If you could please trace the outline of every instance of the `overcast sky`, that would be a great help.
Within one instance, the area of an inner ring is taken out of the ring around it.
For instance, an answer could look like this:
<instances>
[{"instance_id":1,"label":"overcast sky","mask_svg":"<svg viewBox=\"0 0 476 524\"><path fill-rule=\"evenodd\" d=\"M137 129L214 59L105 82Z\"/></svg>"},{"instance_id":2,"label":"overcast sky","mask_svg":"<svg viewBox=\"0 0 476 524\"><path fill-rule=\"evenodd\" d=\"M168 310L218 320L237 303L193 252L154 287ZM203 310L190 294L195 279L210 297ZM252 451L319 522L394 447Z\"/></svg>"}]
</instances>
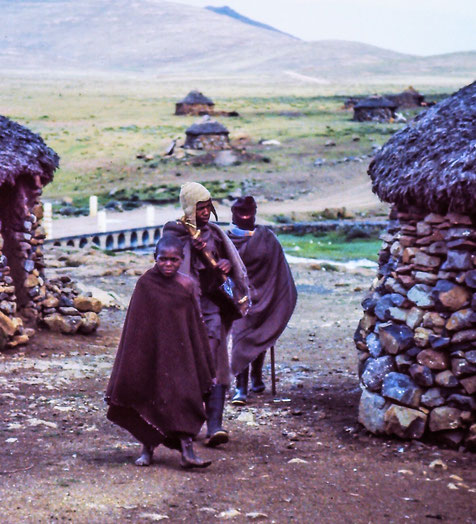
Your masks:
<instances>
[{"instance_id":1,"label":"overcast sky","mask_svg":"<svg viewBox=\"0 0 476 524\"><path fill-rule=\"evenodd\" d=\"M476 0L176 0L181 3L199 6L220 6L227 5L244 15L306 40L338 39L358 41L401 52L423 55L437 54L457 51L476 50Z\"/></svg>"}]
</instances>

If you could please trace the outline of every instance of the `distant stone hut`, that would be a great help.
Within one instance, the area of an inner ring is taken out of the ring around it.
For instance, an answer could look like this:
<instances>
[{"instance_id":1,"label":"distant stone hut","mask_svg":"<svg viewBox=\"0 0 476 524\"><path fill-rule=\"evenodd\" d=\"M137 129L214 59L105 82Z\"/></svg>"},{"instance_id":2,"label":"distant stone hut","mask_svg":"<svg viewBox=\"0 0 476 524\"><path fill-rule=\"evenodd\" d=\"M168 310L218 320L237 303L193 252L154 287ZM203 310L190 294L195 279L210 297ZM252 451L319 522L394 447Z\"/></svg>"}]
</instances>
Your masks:
<instances>
[{"instance_id":1,"label":"distant stone hut","mask_svg":"<svg viewBox=\"0 0 476 524\"><path fill-rule=\"evenodd\" d=\"M101 309L101 303L93 298L81 297L69 277L47 281L44 271L45 267L42 247L46 234L42 226L43 208L40 199L43 187L53 179L53 174L59 164L59 156L44 143L40 136L4 116L0 116L0 350L25 344L34 333L35 327L40 325L68 333L79 331L86 333L96 330L99 321L96 313Z\"/></svg>"},{"instance_id":2,"label":"distant stone hut","mask_svg":"<svg viewBox=\"0 0 476 524\"><path fill-rule=\"evenodd\" d=\"M407 89L398 94L394 95L385 95L385 97L392 101L397 105L399 109L409 109L413 108L422 107L425 103L425 97L416 90L410 85Z\"/></svg>"},{"instance_id":3,"label":"distant stone hut","mask_svg":"<svg viewBox=\"0 0 476 524\"><path fill-rule=\"evenodd\" d=\"M354 111L353 120L360 122L370 121L383 123L391 121L395 116L395 112L398 106L395 102L385 97L375 95L362 100L353 106Z\"/></svg>"},{"instance_id":4,"label":"distant stone hut","mask_svg":"<svg viewBox=\"0 0 476 524\"><path fill-rule=\"evenodd\" d=\"M218 122L207 117L204 117L201 121L194 124L186 130L186 140L183 148L202 150L206 150L210 151L228 149L230 148L229 139L229 132L225 126Z\"/></svg>"},{"instance_id":5,"label":"distant stone hut","mask_svg":"<svg viewBox=\"0 0 476 524\"><path fill-rule=\"evenodd\" d=\"M370 432L415 439L431 436L450 446L476 449L476 107L476 81L421 114L405 128L391 138L370 164L369 171L375 193L383 200L393 204L389 229L382 237L384 242L380 253L377 279L362 304L365 313L354 336L361 364L359 370L362 393L359 409L359 420Z\"/></svg>"},{"instance_id":6,"label":"distant stone hut","mask_svg":"<svg viewBox=\"0 0 476 524\"><path fill-rule=\"evenodd\" d=\"M214 102L209 98L205 96L199 91L193 90L182 100L176 103L175 115L201 115L212 114L214 109Z\"/></svg>"}]
</instances>

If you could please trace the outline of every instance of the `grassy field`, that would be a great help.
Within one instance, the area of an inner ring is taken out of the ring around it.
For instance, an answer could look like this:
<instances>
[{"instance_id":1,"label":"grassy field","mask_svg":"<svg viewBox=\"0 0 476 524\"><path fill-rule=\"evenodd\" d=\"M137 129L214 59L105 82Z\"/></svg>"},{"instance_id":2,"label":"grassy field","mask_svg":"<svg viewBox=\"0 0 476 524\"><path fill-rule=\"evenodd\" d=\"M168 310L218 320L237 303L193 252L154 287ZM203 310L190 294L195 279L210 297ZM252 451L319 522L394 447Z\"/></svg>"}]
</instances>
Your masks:
<instances>
[{"instance_id":1,"label":"grassy field","mask_svg":"<svg viewBox=\"0 0 476 524\"><path fill-rule=\"evenodd\" d=\"M382 242L375 238L358 238L349 240L343 235L332 232L331 233L319 236L311 235L298 236L287 234L279 235L279 239L286 253L299 257L345 261L364 258L373 261L377 261Z\"/></svg>"},{"instance_id":2,"label":"grassy field","mask_svg":"<svg viewBox=\"0 0 476 524\"><path fill-rule=\"evenodd\" d=\"M330 161L344 157L371 153L373 144L382 145L402 124L360 124L351 121L352 112L343 109L343 102L349 93L376 91L375 85L356 88L337 86L269 86L257 84L255 80L235 82L190 80L185 84L178 81L138 80L120 77L107 79L3 77L0 112L38 132L61 157L61 164L53 182L45 190L45 197L52 199L71 198L81 205L91 193L98 194L104 203L113 193L134 194L140 199L159 197L174 198L181 183L189 179L214 182L227 180L229 188L243 184L267 198L293 198L322 184L331 185L343 176L365 175L366 163L355 163L350 174L344 173L348 166L316 168L313 164L317 157ZM174 104L193 87L198 87L215 100L217 110L238 111L240 116L236 118L218 118L228 127L232 141L240 137L248 142L247 151L269 157L270 163L257 162L224 168L213 166L192 167L182 160L164 160L162 155L172 139L183 138L186 130L197 118L173 116ZM280 147L267 147L258 143L263 139L273 139L281 141ZM398 91L407 86L380 86L380 91ZM335 141L335 146L325 147L329 140Z\"/></svg>"}]
</instances>

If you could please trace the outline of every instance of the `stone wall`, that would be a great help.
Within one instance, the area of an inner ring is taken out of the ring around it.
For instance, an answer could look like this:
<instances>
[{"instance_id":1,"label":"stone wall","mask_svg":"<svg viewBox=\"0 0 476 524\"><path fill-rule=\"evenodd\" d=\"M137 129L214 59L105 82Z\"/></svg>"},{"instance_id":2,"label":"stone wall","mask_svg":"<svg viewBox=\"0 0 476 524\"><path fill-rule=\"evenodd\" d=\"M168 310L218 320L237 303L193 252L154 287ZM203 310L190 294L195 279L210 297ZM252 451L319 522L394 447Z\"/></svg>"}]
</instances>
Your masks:
<instances>
[{"instance_id":1,"label":"stone wall","mask_svg":"<svg viewBox=\"0 0 476 524\"><path fill-rule=\"evenodd\" d=\"M14 231L5 224L0 224L0 350L26 344L38 325L66 333L82 332L89 333L95 330L99 324L98 314L102 306L100 302L94 298L81 296L76 287L69 277L64 277L60 280L46 281L42 246L45 238L45 232L41 224L43 213L43 207L38 201L25 217L19 230ZM16 265L14 272L4 253L6 242L10 243L9 250L10 256L14 256Z\"/></svg>"},{"instance_id":2,"label":"stone wall","mask_svg":"<svg viewBox=\"0 0 476 524\"><path fill-rule=\"evenodd\" d=\"M394 213L395 219L382 237L384 243L380 253L378 275L368 295L361 303L365 312L355 333L355 338L359 359L359 371L362 393L359 409L359 420L370 432L415 439L431 436L452 447L464 445L471 449L476 449L476 235L473 220L468 216L453 214L442 216L433 214L401 213Z\"/></svg>"},{"instance_id":3,"label":"stone wall","mask_svg":"<svg viewBox=\"0 0 476 524\"><path fill-rule=\"evenodd\" d=\"M218 150L229 149L230 147L228 135L224 134L205 134L201 135L187 135L186 141L184 145L185 148L195 149L202 150Z\"/></svg>"},{"instance_id":4,"label":"stone wall","mask_svg":"<svg viewBox=\"0 0 476 524\"><path fill-rule=\"evenodd\" d=\"M176 106L175 115L194 115L196 116L208 114L213 114L213 108L214 106L206 104L195 104L177 103Z\"/></svg>"},{"instance_id":5,"label":"stone wall","mask_svg":"<svg viewBox=\"0 0 476 524\"><path fill-rule=\"evenodd\" d=\"M358 108L354 107L354 113L353 120L359 122L370 121L379 122L383 123L388 122L395 116L393 111L389 108L384 107L382 108Z\"/></svg>"}]
</instances>

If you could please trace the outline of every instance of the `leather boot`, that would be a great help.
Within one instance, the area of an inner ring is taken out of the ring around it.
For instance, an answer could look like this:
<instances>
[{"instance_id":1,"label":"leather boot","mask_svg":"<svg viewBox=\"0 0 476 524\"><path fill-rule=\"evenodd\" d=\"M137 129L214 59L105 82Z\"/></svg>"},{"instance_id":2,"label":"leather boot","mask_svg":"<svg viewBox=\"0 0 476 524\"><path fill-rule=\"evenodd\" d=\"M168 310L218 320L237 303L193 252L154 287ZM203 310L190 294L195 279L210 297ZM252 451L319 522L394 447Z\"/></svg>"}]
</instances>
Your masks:
<instances>
[{"instance_id":1,"label":"leather boot","mask_svg":"<svg viewBox=\"0 0 476 524\"><path fill-rule=\"evenodd\" d=\"M235 394L232 399L231 403L235 405L246 405L247 401L248 383L249 367L247 366L243 371L236 376L236 387Z\"/></svg>"},{"instance_id":2,"label":"leather boot","mask_svg":"<svg viewBox=\"0 0 476 524\"><path fill-rule=\"evenodd\" d=\"M220 384L214 386L205 402L207 418L207 438L204 444L209 447L215 447L220 444L228 442L229 439L227 431L222 428L222 422L224 405L227 386Z\"/></svg>"},{"instance_id":3,"label":"leather boot","mask_svg":"<svg viewBox=\"0 0 476 524\"><path fill-rule=\"evenodd\" d=\"M211 463L211 461L204 461L200 459L196 456L193 448L193 444L192 437L187 437L185 438L181 438L180 440L182 451L181 462L180 464L182 468L203 468L208 467Z\"/></svg>"},{"instance_id":4,"label":"leather boot","mask_svg":"<svg viewBox=\"0 0 476 524\"><path fill-rule=\"evenodd\" d=\"M262 393L265 389L265 385L262 379L262 370L266 353L265 351L258 355L258 356L251 364L251 390L256 393Z\"/></svg>"}]
</instances>

